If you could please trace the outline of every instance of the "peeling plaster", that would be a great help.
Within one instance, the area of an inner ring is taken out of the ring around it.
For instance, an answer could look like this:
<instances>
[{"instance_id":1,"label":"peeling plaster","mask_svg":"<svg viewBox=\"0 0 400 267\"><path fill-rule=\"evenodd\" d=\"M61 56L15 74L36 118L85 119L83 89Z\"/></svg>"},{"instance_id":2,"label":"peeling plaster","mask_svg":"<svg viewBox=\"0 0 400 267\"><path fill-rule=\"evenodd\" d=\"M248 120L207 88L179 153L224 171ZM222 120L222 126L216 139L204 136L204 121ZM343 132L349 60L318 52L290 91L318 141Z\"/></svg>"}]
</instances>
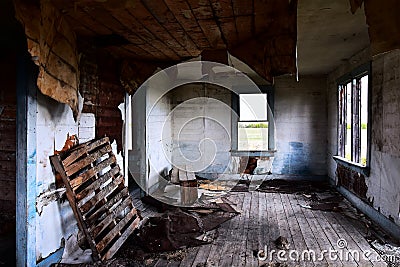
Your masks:
<instances>
[{"instance_id":1,"label":"peeling plaster","mask_svg":"<svg viewBox=\"0 0 400 267\"><path fill-rule=\"evenodd\" d=\"M60 189L46 191L38 195L36 199L36 210L40 217L43 211L43 207L44 207L50 204L51 202L59 200L62 202L66 201L65 200L65 195L66 189L64 188L58 188Z\"/></svg>"}]
</instances>

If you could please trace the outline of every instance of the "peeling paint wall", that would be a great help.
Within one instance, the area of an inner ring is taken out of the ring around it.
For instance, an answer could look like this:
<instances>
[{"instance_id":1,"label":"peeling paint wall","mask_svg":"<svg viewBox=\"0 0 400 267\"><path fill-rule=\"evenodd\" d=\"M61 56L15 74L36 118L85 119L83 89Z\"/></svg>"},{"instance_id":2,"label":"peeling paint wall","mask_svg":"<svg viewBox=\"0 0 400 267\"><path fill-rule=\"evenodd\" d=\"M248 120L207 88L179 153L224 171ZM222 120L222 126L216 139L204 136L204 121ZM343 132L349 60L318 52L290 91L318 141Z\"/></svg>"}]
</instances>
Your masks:
<instances>
[{"instance_id":1,"label":"peeling paint wall","mask_svg":"<svg viewBox=\"0 0 400 267\"><path fill-rule=\"evenodd\" d=\"M338 167L332 156L336 154L337 127L336 120L337 116L336 97L336 89L337 91L336 79L362 64L372 60L372 81L371 92L371 135L370 142L371 146L370 167L370 175L365 177L365 181L367 188L366 197L368 202L377 210L400 226L400 223L400 153L400 50L396 50L383 54L371 58L369 49L365 49L351 58L351 59L329 75L328 82L328 125L329 129L328 138L328 169L329 177L336 183L338 182L336 171Z\"/></svg>"},{"instance_id":2,"label":"peeling paint wall","mask_svg":"<svg viewBox=\"0 0 400 267\"><path fill-rule=\"evenodd\" d=\"M297 83L295 76L284 76L275 79L275 103L274 108L276 153L272 169L273 174L298 175L326 175L326 136L327 132L326 113L326 76L309 76L301 77Z\"/></svg>"},{"instance_id":3,"label":"peeling paint wall","mask_svg":"<svg viewBox=\"0 0 400 267\"><path fill-rule=\"evenodd\" d=\"M37 97L37 112L36 131L37 137L36 160L37 164L36 175L37 179L36 184L36 208L37 212L36 217L36 258L38 262L47 257L57 250L62 246L62 239L66 240L69 236L78 230L76 222L73 216L73 212L65 198L61 197L64 194L55 188L55 179L50 162L49 157L54 154L54 150L61 150L63 147L68 134L78 134L78 124L74 121L71 109L66 105L58 102L38 92Z\"/></svg>"},{"instance_id":4,"label":"peeling paint wall","mask_svg":"<svg viewBox=\"0 0 400 267\"><path fill-rule=\"evenodd\" d=\"M66 105L58 102L38 92L37 99L37 110L36 133L37 137L36 158L37 165L36 174L37 179L36 184L36 258L39 263L43 258L44 260L62 247L67 246L71 248L79 249L76 243L69 244L76 241L70 237L78 235L78 227L72 210L66 198L64 188L56 189L55 182L55 177L48 157L54 154L54 150L62 150L68 133L70 135L76 134L81 141L83 142L94 138L95 123L93 114L82 114L80 121L76 122L74 121L71 109ZM51 260L60 260L55 257Z\"/></svg>"}]
</instances>

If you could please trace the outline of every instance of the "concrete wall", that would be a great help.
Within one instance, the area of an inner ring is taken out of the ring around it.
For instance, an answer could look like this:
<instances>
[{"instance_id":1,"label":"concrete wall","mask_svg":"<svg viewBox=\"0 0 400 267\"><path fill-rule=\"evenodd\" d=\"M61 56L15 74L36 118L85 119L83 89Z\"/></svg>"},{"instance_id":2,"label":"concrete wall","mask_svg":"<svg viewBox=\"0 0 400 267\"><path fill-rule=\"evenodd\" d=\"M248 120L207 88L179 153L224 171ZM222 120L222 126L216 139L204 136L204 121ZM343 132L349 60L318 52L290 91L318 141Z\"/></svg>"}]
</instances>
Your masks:
<instances>
[{"instance_id":1,"label":"concrete wall","mask_svg":"<svg viewBox=\"0 0 400 267\"><path fill-rule=\"evenodd\" d=\"M370 169L370 175L365 177L365 183L367 187L367 191L366 195L368 203L386 217L400 225L400 178L400 98L400 50L396 50L370 58L369 48L355 55L351 59L329 75L328 80L328 125L329 129L328 138L328 173L333 182L337 183L337 179L336 174L337 164L331 157L337 153L337 130L336 117L337 119L336 92L337 88L336 79L350 71L354 68L368 61L372 60L372 71L371 102L372 128L370 140L371 144Z\"/></svg>"},{"instance_id":2,"label":"concrete wall","mask_svg":"<svg viewBox=\"0 0 400 267\"><path fill-rule=\"evenodd\" d=\"M160 182L166 181L162 177L166 176L172 167L170 160L171 156L171 148L172 144L171 137L171 122L168 118L170 111L170 98L165 95L167 87L170 81L168 77L163 72L159 72L156 79L149 80L145 89L146 95L146 145L147 163L148 169L146 186L150 191L154 190L150 188Z\"/></svg>"},{"instance_id":3,"label":"concrete wall","mask_svg":"<svg viewBox=\"0 0 400 267\"><path fill-rule=\"evenodd\" d=\"M326 115L326 76L320 76L315 77L311 76L300 77L297 83L295 76L284 76L275 79L275 104L274 108L276 153L272 169L272 173L276 174L295 175L326 175L326 142L327 130Z\"/></svg>"},{"instance_id":4,"label":"concrete wall","mask_svg":"<svg viewBox=\"0 0 400 267\"><path fill-rule=\"evenodd\" d=\"M171 91L169 95L172 101L173 112L171 113L173 146L172 155L172 160L175 165L189 170L206 174L213 174L224 173L230 161L231 139L231 91L225 88L219 86L208 84L189 84L177 88Z\"/></svg>"}]
</instances>

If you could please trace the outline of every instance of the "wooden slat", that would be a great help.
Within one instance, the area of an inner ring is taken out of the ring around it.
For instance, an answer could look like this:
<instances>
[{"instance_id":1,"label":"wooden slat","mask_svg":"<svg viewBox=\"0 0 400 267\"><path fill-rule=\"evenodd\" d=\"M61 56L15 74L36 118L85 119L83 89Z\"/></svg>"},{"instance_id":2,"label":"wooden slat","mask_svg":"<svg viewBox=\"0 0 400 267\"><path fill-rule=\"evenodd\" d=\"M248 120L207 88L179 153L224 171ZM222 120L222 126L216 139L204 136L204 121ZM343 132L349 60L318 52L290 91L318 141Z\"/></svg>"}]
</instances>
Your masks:
<instances>
[{"instance_id":1,"label":"wooden slat","mask_svg":"<svg viewBox=\"0 0 400 267\"><path fill-rule=\"evenodd\" d=\"M106 167L116 162L116 159L114 155L113 155L109 158L108 158L100 163L94 167L81 174L76 178L72 180L70 180L70 184L71 186L74 190L87 181L100 171Z\"/></svg>"},{"instance_id":2,"label":"wooden slat","mask_svg":"<svg viewBox=\"0 0 400 267\"><path fill-rule=\"evenodd\" d=\"M87 212L99 202L115 190L117 189L120 184L124 182L124 178L123 176L119 176L118 178L114 180L98 193L94 195L91 199L84 203L80 202L78 202L78 206L80 210L83 214Z\"/></svg>"},{"instance_id":3,"label":"wooden slat","mask_svg":"<svg viewBox=\"0 0 400 267\"><path fill-rule=\"evenodd\" d=\"M62 162L65 168L66 167L67 167L80 157L86 153L96 148L97 147L101 146L106 143L109 142L109 138L107 137L105 137L90 143L87 145L83 145L83 147L81 149L79 146L70 153Z\"/></svg>"},{"instance_id":4,"label":"wooden slat","mask_svg":"<svg viewBox=\"0 0 400 267\"><path fill-rule=\"evenodd\" d=\"M114 209L110 211L106 218L105 218L99 223L96 226L89 228L94 238L99 234L111 223L115 216L116 216L120 213L125 209L130 206L131 206L132 209L132 203L129 196L128 196Z\"/></svg>"},{"instance_id":5,"label":"wooden slat","mask_svg":"<svg viewBox=\"0 0 400 267\"><path fill-rule=\"evenodd\" d=\"M102 252L105 248L120 232L132 218L137 215L135 210L132 210L120 221L116 224L110 232L98 243L97 243L96 247L98 250L98 251Z\"/></svg>"},{"instance_id":6,"label":"wooden slat","mask_svg":"<svg viewBox=\"0 0 400 267\"><path fill-rule=\"evenodd\" d=\"M282 202L285 212L290 231L291 239L292 241L293 239L293 248L291 249L294 249L298 251L304 251L308 248L303 237L295 214L292 208L289 200L289 196L292 197L291 195L283 194L281 194L281 198ZM302 266L312 266L315 265L311 262L300 262L299 264ZM265 193L268 194L269 196L269 193Z\"/></svg>"},{"instance_id":7,"label":"wooden slat","mask_svg":"<svg viewBox=\"0 0 400 267\"><path fill-rule=\"evenodd\" d=\"M81 145L74 150L62 152L62 155L56 155L51 157L52 163L58 173L60 173L67 190L66 194L75 216L78 222L79 227L83 232L92 250L92 255L95 260L102 259L107 259L116 253L121 246L137 226L141 218L134 207L127 188L124 184L124 177L121 175L119 166L114 164L116 160L107 137L99 140L91 141ZM73 179L69 176L82 171L87 168L87 164L92 164L100 159L108 153L108 158L80 174L77 178ZM110 169L99 177L98 172L106 170L104 169L108 168ZM68 167L63 166L62 156L64 156ZM121 214L127 209L130 209L126 215ZM117 216L123 216L120 220ZM97 220L101 218L99 222Z\"/></svg>"},{"instance_id":8,"label":"wooden slat","mask_svg":"<svg viewBox=\"0 0 400 267\"><path fill-rule=\"evenodd\" d=\"M123 190L116 195L104 205L92 214L86 218L86 216L84 216L88 224L89 225L90 225L98 219L105 211L109 209L120 200L124 197L129 194L128 190L129 189L125 188Z\"/></svg>"},{"instance_id":9,"label":"wooden slat","mask_svg":"<svg viewBox=\"0 0 400 267\"><path fill-rule=\"evenodd\" d=\"M67 175L70 176L74 174L83 168L94 162L101 157L106 154L112 151L111 147L112 146L108 145L91 154L90 154L86 157L72 164L65 169Z\"/></svg>"},{"instance_id":10,"label":"wooden slat","mask_svg":"<svg viewBox=\"0 0 400 267\"><path fill-rule=\"evenodd\" d=\"M76 194L77 201L78 200L80 200L84 198L88 195L89 192L93 191L93 192L97 190L100 186L120 172L120 170L119 166L115 166L106 173L101 176L96 180L84 189L79 193Z\"/></svg>"},{"instance_id":11,"label":"wooden slat","mask_svg":"<svg viewBox=\"0 0 400 267\"><path fill-rule=\"evenodd\" d=\"M232 251L232 256L233 254L232 260L229 266L241 266L240 262L245 262L245 258L244 256L242 261L241 259L241 255L243 255L243 251L242 247L243 241L243 235L244 230L245 216L244 211L248 208L245 206L245 202L244 199L246 194L244 193L238 193L238 203L236 207L239 211L240 209L240 214L233 219L236 220L232 230L232 234L234 237L234 242L232 246L231 245Z\"/></svg>"},{"instance_id":12,"label":"wooden slat","mask_svg":"<svg viewBox=\"0 0 400 267\"><path fill-rule=\"evenodd\" d=\"M139 217L132 222L120 237L112 246L102 258L102 260L106 260L111 258L117 251L119 248L126 240L138 226L138 225L140 221Z\"/></svg>"},{"instance_id":13,"label":"wooden slat","mask_svg":"<svg viewBox=\"0 0 400 267\"><path fill-rule=\"evenodd\" d=\"M249 208L250 210L249 220L249 224L246 247L246 262L245 266L256 266L258 262L258 260L256 256L255 258L254 251L258 251L258 235L259 227L258 214L259 206L258 208L259 203L258 192L251 192L251 204Z\"/></svg>"},{"instance_id":14,"label":"wooden slat","mask_svg":"<svg viewBox=\"0 0 400 267\"><path fill-rule=\"evenodd\" d=\"M85 222L80 213L75 202L75 195L72 189L69 184L69 180L67 175L66 174L62 165L60 155L55 155L50 157L50 159L53 165L56 170L60 175L61 176L63 181L66 186L66 195L74 214L78 224L79 229L84 233L86 237L90 237L89 231L88 230L85 226ZM93 252L92 257L96 260L100 259L100 255L97 252L94 241L88 238L88 242L90 247L92 251Z\"/></svg>"},{"instance_id":15,"label":"wooden slat","mask_svg":"<svg viewBox=\"0 0 400 267\"><path fill-rule=\"evenodd\" d=\"M310 226L304 216L301 210L301 208L298 204L296 200L294 195L292 194L289 199L293 210L296 214L296 217L298 221L300 229L306 244L308 250L312 250L316 252L317 253L321 251L319 244L315 241L316 239L314 234L311 230ZM326 264L328 264L325 258L323 260L318 262L318 264L328 265ZM313 262L311 258L310 262Z\"/></svg>"}]
</instances>

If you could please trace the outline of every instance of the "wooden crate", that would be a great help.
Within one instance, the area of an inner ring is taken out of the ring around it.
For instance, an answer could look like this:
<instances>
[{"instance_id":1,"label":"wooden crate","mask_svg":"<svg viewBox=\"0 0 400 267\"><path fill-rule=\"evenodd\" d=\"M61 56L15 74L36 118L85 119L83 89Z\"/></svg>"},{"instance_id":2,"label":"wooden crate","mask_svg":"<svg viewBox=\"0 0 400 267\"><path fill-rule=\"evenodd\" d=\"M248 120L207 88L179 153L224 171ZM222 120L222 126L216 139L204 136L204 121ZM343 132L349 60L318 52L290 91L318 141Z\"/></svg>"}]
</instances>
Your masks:
<instances>
[{"instance_id":1,"label":"wooden crate","mask_svg":"<svg viewBox=\"0 0 400 267\"><path fill-rule=\"evenodd\" d=\"M113 154L108 137L93 140L56 155L50 157L52 163L55 169L61 176L66 188L66 194L77 220L79 228L85 235L93 252L92 255L94 260L106 260L112 257L131 234L138 225L141 219L140 215L133 205L132 201L127 188L124 184L124 178L116 161L115 155Z\"/></svg>"}]
</instances>

